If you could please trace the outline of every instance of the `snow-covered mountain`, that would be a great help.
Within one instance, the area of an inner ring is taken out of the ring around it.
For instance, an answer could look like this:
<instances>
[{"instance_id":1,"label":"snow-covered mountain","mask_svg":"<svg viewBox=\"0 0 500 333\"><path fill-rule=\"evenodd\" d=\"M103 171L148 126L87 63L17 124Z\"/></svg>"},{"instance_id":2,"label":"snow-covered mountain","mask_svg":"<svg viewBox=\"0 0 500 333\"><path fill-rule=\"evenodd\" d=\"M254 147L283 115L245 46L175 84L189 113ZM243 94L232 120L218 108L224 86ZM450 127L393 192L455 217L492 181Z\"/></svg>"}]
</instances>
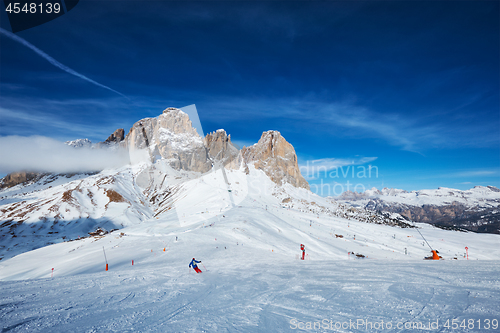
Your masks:
<instances>
[{"instance_id":1,"label":"snow-covered mountain","mask_svg":"<svg viewBox=\"0 0 500 333\"><path fill-rule=\"evenodd\" d=\"M110 141L113 149L127 148L132 163L119 168L84 174L17 174L4 178L0 192L0 298L2 331L133 331L166 332L202 331L284 332L320 323L325 330L339 331L350 322L367 321L406 325L438 325L443 328L449 318L469 319L482 324L499 316L498 264L500 235L471 233L440 229L428 224L411 223L398 214L357 207L313 194L300 174L294 149L277 131L265 132L257 144L238 151L231 143L231 137L222 129L201 138L193 131L187 116L176 109L168 109L161 116L138 121L124 138L119 132ZM422 261L430 252L427 242L446 260L438 263ZM199 258L203 274L196 274L187 266L193 257ZM300 260L300 244L306 244L306 260ZM351 331L372 331L362 325Z\"/></svg>"},{"instance_id":2,"label":"snow-covered mountain","mask_svg":"<svg viewBox=\"0 0 500 333\"><path fill-rule=\"evenodd\" d=\"M78 139L64 142L66 144L75 148L101 148L105 147L108 148L112 148L120 144L124 139L124 129L121 128L114 131L105 141L96 143L95 145L92 141L86 138L84 139Z\"/></svg>"},{"instance_id":3,"label":"snow-covered mountain","mask_svg":"<svg viewBox=\"0 0 500 333\"><path fill-rule=\"evenodd\" d=\"M118 170L105 170L99 173L67 175L43 175L35 181L17 185L0 191L0 236L0 257L7 259L24 252L53 244L81 239L98 228L111 230L142 226L157 220L169 219L173 225L190 226L212 220L233 211L237 212L243 201L250 205L250 214L254 209L258 214L265 208L269 209L268 217L272 222L273 211L288 211L289 215L304 214L298 219L305 226L322 216L348 221L358 221L411 228L398 214L380 214L362 209L355 209L315 195L308 191L285 182L277 184L262 170L257 169L253 163L246 164L242 161L239 169L231 169L215 162L212 169L204 174L172 168L169 160L159 159L153 163L145 162L124 167ZM276 228L283 230L291 226L288 222ZM330 235L335 228L328 228Z\"/></svg>"},{"instance_id":4,"label":"snow-covered mountain","mask_svg":"<svg viewBox=\"0 0 500 333\"><path fill-rule=\"evenodd\" d=\"M288 182L295 184L307 184L298 171L297 160L293 147L276 131L266 132L258 143L246 150L246 155L233 146L229 137L223 129L209 134L203 139L199 136L186 113L174 108L168 108L159 117L142 119L134 124L125 138L123 130L117 130L105 141L95 145L86 139L67 142L72 147L79 148L108 149L110 145L115 148L120 146L130 152L131 165L120 169L112 169L90 174L49 174L20 172L8 175L1 181L0 202L0 259L14 256L20 253L55 243L71 240L86 236L98 227L113 230L140 223L150 218L157 217L174 207L179 211L179 197L174 194L183 192L187 180L198 178L215 170L223 170L222 184L229 192L236 184L231 184L225 170L241 170L247 176L251 169L256 170L261 169L280 186ZM280 160L278 164L272 162L272 158ZM214 195L207 191L207 198ZM267 137L275 137L270 143ZM250 151L259 152L250 155Z\"/></svg>"},{"instance_id":5,"label":"snow-covered mountain","mask_svg":"<svg viewBox=\"0 0 500 333\"><path fill-rule=\"evenodd\" d=\"M92 144L91 140L90 140L86 138L84 139L79 139L68 141L65 142L65 144L75 148L83 148L83 147L87 148L91 148L93 144Z\"/></svg>"},{"instance_id":6,"label":"snow-covered mountain","mask_svg":"<svg viewBox=\"0 0 500 333\"><path fill-rule=\"evenodd\" d=\"M385 188L381 190L374 188L361 193L347 191L337 198L340 202L357 207L361 207L371 210L386 212L397 213L412 221L429 223L444 227L456 227L479 232L500 233L500 190L492 186L477 186L465 191L442 187L432 190L406 191L398 189L392 189Z\"/></svg>"},{"instance_id":7,"label":"snow-covered mountain","mask_svg":"<svg viewBox=\"0 0 500 333\"><path fill-rule=\"evenodd\" d=\"M330 198L322 198L310 192L307 183L300 174L294 149L277 131L266 131L255 145L237 150L224 130L218 130L202 139L192 126L187 114L175 108L168 108L159 117L143 119L135 123L127 135L120 131L113 134L110 141L129 151L132 164L116 169L109 169L89 174L43 174L0 190L0 256L3 262L22 253L54 244L84 242L89 233L99 228L109 231L150 233L159 232L163 234L183 233L218 224L228 240L244 239L257 249L266 251L270 248L289 255L296 252L297 243L306 242L313 245L310 253L317 258L344 258L347 252L358 253L363 256L408 258L405 250L417 246L411 253L421 260L430 250L422 247L421 239L413 242L400 235L414 235L414 225L396 213L389 213L363 207L356 208ZM460 257L462 245L448 248L449 257ZM440 233L434 229L429 229L431 236ZM384 236L374 237L381 229ZM110 234L110 238L116 237L116 232ZM401 236L401 242L393 240Z\"/></svg>"}]
</instances>

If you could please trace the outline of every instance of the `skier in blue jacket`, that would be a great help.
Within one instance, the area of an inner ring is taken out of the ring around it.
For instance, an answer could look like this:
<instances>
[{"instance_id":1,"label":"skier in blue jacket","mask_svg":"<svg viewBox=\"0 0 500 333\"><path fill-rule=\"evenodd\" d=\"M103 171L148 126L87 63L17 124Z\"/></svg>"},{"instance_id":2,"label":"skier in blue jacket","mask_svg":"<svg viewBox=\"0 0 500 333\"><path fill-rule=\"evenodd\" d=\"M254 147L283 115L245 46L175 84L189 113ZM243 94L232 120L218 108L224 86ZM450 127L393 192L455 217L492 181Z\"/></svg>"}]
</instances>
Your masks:
<instances>
[{"instance_id":1,"label":"skier in blue jacket","mask_svg":"<svg viewBox=\"0 0 500 333\"><path fill-rule=\"evenodd\" d=\"M193 268L196 272L197 273L202 273L202 271L198 268L197 263L201 263L201 261L194 260L196 259L194 257L189 265L189 267L193 267Z\"/></svg>"}]
</instances>

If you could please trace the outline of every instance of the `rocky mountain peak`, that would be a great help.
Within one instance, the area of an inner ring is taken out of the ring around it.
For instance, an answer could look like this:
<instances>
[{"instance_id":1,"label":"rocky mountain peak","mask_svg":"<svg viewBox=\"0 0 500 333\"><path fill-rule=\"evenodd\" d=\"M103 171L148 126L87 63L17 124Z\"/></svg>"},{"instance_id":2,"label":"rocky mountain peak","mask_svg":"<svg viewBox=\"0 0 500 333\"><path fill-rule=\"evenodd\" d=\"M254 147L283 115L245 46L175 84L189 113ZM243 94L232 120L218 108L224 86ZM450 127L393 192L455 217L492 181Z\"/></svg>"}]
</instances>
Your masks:
<instances>
[{"instance_id":1,"label":"rocky mountain peak","mask_svg":"<svg viewBox=\"0 0 500 333\"><path fill-rule=\"evenodd\" d=\"M487 186L487 188L494 192L500 192L500 189L496 188L498 187L492 186Z\"/></svg>"},{"instance_id":2,"label":"rocky mountain peak","mask_svg":"<svg viewBox=\"0 0 500 333\"><path fill-rule=\"evenodd\" d=\"M205 147L207 148L207 152L210 159L220 161L227 167L234 169L239 168L241 161L241 156L238 149L232 144L230 135L227 135L226 131L222 129L217 130L217 131L207 134L204 140Z\"/></svg>"},{"instance_id":3,"label":"rocky mountain peak","mask_svg":"<svg viewBox=\"0 0 500 333\"><path fill-rule=\"evenodd\" d=\"M174 170L181 170L199 172L208 172L213 166L217 168L222 165L229 169L239 169L244 160L245 171L250 172L246 163L252 163L256 168L264 171L275 183L280 184L286 182L298 187L309 189L309 185L300 173L297 162L297 157L293 146L285 140L279 131L270 130L263 133L258 143L250 147L245 147L240 151L231 141L231 137L223 129L207 134L205 138L201 138L189 118L188 114L177 108L168 107L159 116L152 118L145 118L135 122L126 136L124 129L118 129L103 142L94 145L88 140L78 140L67 143L73 146L86 146L98 148L122 146L128 149L132 162L153 162L159 158L164 159Z\"/></svg>"},{"instance_id":4,"label":"rocky mountain peak","mask_svg":"<svg viewBox=\"0 0 500 333\"><path fill-rule=\"evenodd\" d=\"M118 143L124 140L125 136L124 132L125 133L123 128L121 128L116 130L103 142L106 143Z\"/></svg>"},{"instance_id":5,"label":"rocky mountain peak","mask_svg":"<svg viewBox=\"0 0 500 333\"><path fill-rule=\"evenodd\" d=\"M200 172L207 172L211 167L211 163L208 157L203 141L196 131L191 122L188 115L181 110L176 108L167 108L157 118L147 118L140 120L134 124L125 139L125 145L130 152L143 149L147 150L149 154L149 160L152 161L159 156L167 160L171 167L177 170L182 170Z\"/></svg>"},{"instance_id":6,"label":"rocky mountain peak","mask_svg":"<svg viewBox=\"0 0 500 333\"><path fill-rule=\"evenodd\" d=\"M17 185L20 184L26 183L36 179L40 177L43 174L31 172L22 171L20 172L14 172L7 175L3 178L0 181L0 189L9 188Z\"/></svg>"},{"instance_id":7,"label":"rocky mountain peak","mask_svg":"<svg viewBox=\"0 0 500 333\"><path fill-rule=\"evenodd\" d=\"M200 137L196 130L192 125L191 121L186 113L179 109L170 107L165 109L162 114L158 116L159 128L170 131L175 134L189 134L196 137ZM200 140L201 143L201 137Z\"/></svg>"},{"instance_id":8,"label":"rocky mountain peak","mask_svg":"<svg viewBox=\"0 0 500 333\"><path fill-rule=\"evenodd\" d=\"M231 142L231 136L226 133L224 129L220 129L216 131L207 134L204 140L205 146L207 147L210 157L213 158L217 157L220 154L227 151L227 150L232 148L236 149Z\"/></svg>"},{"instance_id":9,"label":"rocky mountain peak","mask_svg":"<svg viewBox=\"0 0 500 333\"><path fill-rule=\"evenodd\" d=\"M288 182L294 186L309 189L309 185L306 180L302 176L298 167L297 158L295 151L292 145L286 141L280 132L271 130L263 133L259 141L251 147L243 147L242 154L245 163L253 163L256 168L264 171L275 183L280 184L283 182Z\"/></svg>"},{"instance_id":10,"label":"rocky mountain peak","mask_svg":"<svg viewBox=\"0 0 500 333\"><path fill-rule=\"evenodd\" d=\"M77 148L90 148L92 147L92 143L89 139L85 138L86 139L78 139L70 141L66 141L65 144L72 147Z\"/></svg>"}]
</instances>

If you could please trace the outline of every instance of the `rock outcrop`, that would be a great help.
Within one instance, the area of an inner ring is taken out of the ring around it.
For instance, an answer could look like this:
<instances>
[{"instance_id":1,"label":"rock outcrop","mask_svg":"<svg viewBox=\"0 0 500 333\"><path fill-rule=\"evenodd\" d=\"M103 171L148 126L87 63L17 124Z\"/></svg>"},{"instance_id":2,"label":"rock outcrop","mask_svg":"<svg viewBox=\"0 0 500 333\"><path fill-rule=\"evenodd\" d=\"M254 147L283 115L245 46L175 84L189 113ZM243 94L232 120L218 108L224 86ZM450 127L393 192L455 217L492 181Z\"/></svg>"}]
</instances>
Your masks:
<instances>
[{"instance_id":1,"label":"rock outcrop","mask_svg":"<svg viewBox=\"0 0 500 333\"><path fill-rule=\"evenodd\" d=\"M245 163L253 163L255 168L263 170L275 183L280 184L287 182L294 186L309 189L309 185L301 174L298 166L296 153L292 145L286 141L278 131L268 131L263 133L259 141L251 147L242 147L242 155Z\"/></svg>"},{"instance_id":2,"label":"rock outcrop","mask_svg":"<svg viewBox=\"0 0 500 333\"><path fill-rule=\"evenodd\" d=\"M145 118L135 123L125 138L125 146L131 151L142 149L147 149L151 161L160 157L167 160L171 167L177 170L193 171L198 172L205 172L211 169L211 163L208 157L207 152L202 139L198 134L192 124L187 114L179 109L173 108L167 108L161 115L156 118Z\"/></svg>"},{"instance_id":3,"label":"rock outcrop","mask_svg":"<svg viewBox=\"0 0 500 333\"><path fill-rule=\"evenodd\" d=\"M145 118L136 122L132 127L127 135L125 139L125 145L129 150L133 150L148 149L153 141L153 133L155 128L157 124L157 118Z\"/></svg>"},{"instance_id":4,"label":"rock outcrop","mask_svg":"<svg viewBox=\"0 0 500 333\"><path fill-rule=\"evenodd\" d=\"M41 176L43 174L31 172L22 171L20 172L14 172L7 175L3 178L0 181L0 189L8 188L21 184L29 182L33 180L35 180Z\"/></svg>"},{"instance_id":5,"label":"rock outcrop","mask_svg":"<svg viewBox=\"0 0 500 333\"><path fill-rule=\"evenodd\" d=\"M231 136L226 133L224 129L220 129L215 132L210 133L205 136L204 142L208 155L212 161L216 162L217 161L221 162L226 168L231 169L238 169L240 166L242 158L240 153L238 149L232 144L231 140Z\"/></svg>"},{"instance_id":6,"label":"rock outcrop","mask_svg":"<svg viewBox=\"0 0 500 333\"><path fill-rule=\"evenodd\" d=\"M125 132L123 128L122 128L115 130L105 141L95 144L93 148L97 148L99 149L106 148L110 148L115 149L121 146L121 145L124 141L125 137Z\"/></svg>"},{"instance_id":7,"label":"rock outcrop","mask_svg":"<svg viewBox=\"0 0 500 333\"><path fill-rule=\"evenodd\" d=\"M121 128L116 130L103 142L106 144L119 143L124 140L125 136L124 133L125 133L123 128Z\"/></svg>"},{"instance_id":8,"label":"rock outcrop","mask_svg":"<svg viewBox=\"0 0 500 333\"><path fill-rule=\"evenodd\" d=\"M287 182L294 186L309 189L309 185L300 172L297 162L297 157L293 146L284 139L278 131L268 131L263 133L258 143L250 147L245 147L240 151L232 144L230 136L223 130L218 130L209 134L202 140L192 125L187 114L177 108L167 108L158 118L145 118L135 123L125 138L125 146L132 152L138 150L147 150L149 154L149 160L153 161L160 157L166 160L174 169L199 172L205 172L211 169L213 164L220 163L228 169L239 169L243 161L245 170L249 172L247 164L252 163L256 168L264 171L275 183L280 184Z\"/></svg>"}]
</instances>

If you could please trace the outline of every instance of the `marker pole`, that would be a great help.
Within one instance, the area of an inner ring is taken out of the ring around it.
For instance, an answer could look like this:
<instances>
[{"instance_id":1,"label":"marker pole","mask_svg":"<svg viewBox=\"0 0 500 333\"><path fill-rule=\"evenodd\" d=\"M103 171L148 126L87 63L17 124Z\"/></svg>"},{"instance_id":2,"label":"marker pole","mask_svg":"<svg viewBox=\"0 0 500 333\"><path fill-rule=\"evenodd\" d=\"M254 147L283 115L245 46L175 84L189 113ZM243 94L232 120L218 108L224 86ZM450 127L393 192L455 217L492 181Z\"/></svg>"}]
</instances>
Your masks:
<instances>
[{"instance_id":1,"label":"marker pole","mask_svg":"<svg viewBox=\"0 0 500 333\"><path fill-rule=\"evenodd\" d=\"M103 251L105 259L106 265L106 269L104 270L108 271L108 264L104 248L104 245L103 247Z\"/></svg>"}]
</instances>

